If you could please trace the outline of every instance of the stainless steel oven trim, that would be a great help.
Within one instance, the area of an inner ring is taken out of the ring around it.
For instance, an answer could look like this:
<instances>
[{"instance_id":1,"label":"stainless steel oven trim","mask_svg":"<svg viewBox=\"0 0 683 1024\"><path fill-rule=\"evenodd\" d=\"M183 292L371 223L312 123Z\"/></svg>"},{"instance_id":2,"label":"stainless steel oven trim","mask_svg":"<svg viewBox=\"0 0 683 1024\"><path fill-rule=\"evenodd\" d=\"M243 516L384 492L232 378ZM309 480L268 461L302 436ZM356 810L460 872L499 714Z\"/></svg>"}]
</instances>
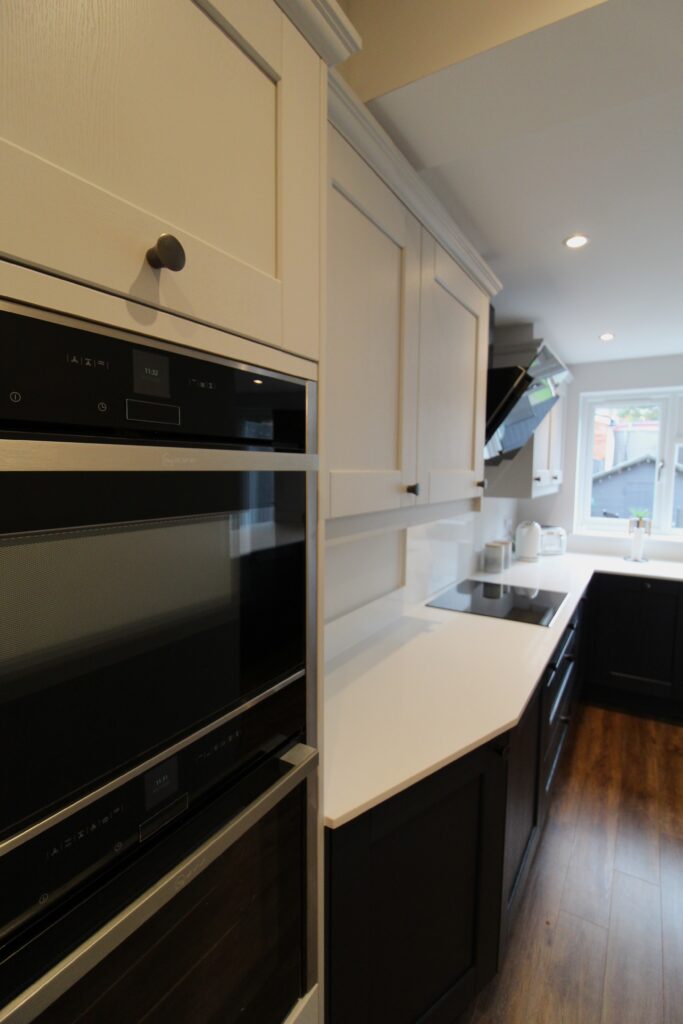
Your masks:
<instances>
[{"instance_id":1,"label":"stainless steel oven trim","mask_svg":"<svg viewBox=\"0 0 683 1024\"><path fill-rule=\"evenodd\" d=\"M318 751L299 743L280 759L291 766L291 770L248 807L87 940L20 995L0 1010L0 1024L28 1024L159 910L261 819L298 785L313 773L318 761Z\"/></svg>"},{"instance_id":2,"label":"stainless steel oven trim","mask_svg":"<svg viewBox=\"0 0 683 1024\"><path fill-rule=\"evenodd\" d=\"M53 323L139 345L241 370L265 375L273 379L300 384L306 382L308 378L287 374L260 366L243 362L175 342L170 342L142 333L137 333L80 317L57 313L37 306L15 302L0 297L0 310L16 313L20 315ZM212 324L198 320L197 322L230 337L232 332L224 331ZM300 360L306 357L294 356ZM241 339L241 335L231 335ZM170 316L178 315L168 312Z\"/></svg>"},{"instance_id":3,"label":"stainless steel oven trim","mask_svg":"<svg viewBox=\"0 0 683 1024\"><path fill-rule=\"evenodd\" d=\"M317 691L317 578L318 530L318 481L317 465L306 473L306 626L307 706L307 741L314 747L318 746ZM317 384L309 383L307 390L307 434L306 443L307 451L317 451Z\"/></svg>"},{"instance_id":4,"label":"stainless steel oven trim","mask_svg":"<svg viewBox=\"0 0 683 1024\"><path fill-rule=\"evenodd\" d=\"M301 678L306 675L306 669L301 669L227 713L167 748L158 754L146 760L119 776L22 831L0 842L0 858L97 800L147 771L176 753L219 728L245 712L256 706Z\"/></svg>"},{"instance_id":5,"label":"stainless steel oven trim","mask_svg":"<svg viewBox=\"0 0 683 1024\"><path fill-rule=\"evenodd\" d=\"M71 471L104 472L175 472L198 471L224 472L277 471L315 471L318 467L318 454L173 447L151 445L0 438L0 471L61 472Z\"/></svg>"}]
</instances>

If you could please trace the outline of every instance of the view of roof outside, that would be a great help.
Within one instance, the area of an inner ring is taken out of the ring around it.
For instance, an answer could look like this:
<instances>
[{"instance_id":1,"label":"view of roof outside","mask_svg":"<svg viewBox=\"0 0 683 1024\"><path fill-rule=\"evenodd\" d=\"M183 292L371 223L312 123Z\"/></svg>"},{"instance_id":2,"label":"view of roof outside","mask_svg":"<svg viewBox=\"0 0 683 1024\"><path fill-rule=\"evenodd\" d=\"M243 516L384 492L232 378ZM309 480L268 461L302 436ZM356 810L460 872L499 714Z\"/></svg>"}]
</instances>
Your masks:
<instances>
[{"instance_id":1,"label":"view of roof outside","mask_svg":"<svg viewBox=\"0 0 683 1024\"><path fill-rule=\"evenodd\" d=\"M593 462L591 500L591 516L625 519L637 516L652 518L659 446L660 424L660 407L653 405L602 406L595 409L593 429ZM683 493L676 503L678 507L683 503ZM677 491L679 484L679 474L677 474ZM680 485L683 491L683 478Z\"/></svg>"},{"instance_id":2,"label":"view of roof outside","mask_svg":"<svg viewBox=\"0 0 683 1024\"><path fill-rule=\"evenodd\" d=\"M676 446L675 459L676 464L675 469L674 503L673 507L672 528L683 528L683 443Z\"/></svg>"}]
</instances>

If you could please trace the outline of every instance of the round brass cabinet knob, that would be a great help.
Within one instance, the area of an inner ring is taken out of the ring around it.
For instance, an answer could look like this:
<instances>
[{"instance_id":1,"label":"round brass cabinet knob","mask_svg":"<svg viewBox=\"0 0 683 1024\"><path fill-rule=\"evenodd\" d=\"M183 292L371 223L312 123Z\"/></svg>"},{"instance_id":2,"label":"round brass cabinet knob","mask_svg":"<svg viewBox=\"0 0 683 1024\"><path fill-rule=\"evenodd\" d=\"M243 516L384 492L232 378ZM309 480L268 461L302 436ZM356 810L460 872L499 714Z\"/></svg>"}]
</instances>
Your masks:
<instances>
[{"instance_id":1,"label":"round brass cabinet knob","mask_svg":"<svg viewBox=\"0 0 683 1024\"><path fill-rule=\"evenodd\" d=\"M184 248L178 239L170 234L165 233L160 235L155 246L149 249L146 254L147 261L155 269L165 268L175 272L182 270L185 265L186 259Z\"/></svg>"}]
</instances>

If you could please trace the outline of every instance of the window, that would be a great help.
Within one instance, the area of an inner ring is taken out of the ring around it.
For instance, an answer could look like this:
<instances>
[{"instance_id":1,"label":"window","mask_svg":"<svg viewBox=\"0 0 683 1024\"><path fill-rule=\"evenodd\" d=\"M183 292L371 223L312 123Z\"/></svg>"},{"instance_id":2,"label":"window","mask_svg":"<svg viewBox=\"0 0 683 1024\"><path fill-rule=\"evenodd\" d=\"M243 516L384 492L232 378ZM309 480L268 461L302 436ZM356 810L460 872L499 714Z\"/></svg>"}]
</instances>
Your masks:
<instances>
[{"instance_id":1,"label":"window","mask_svg":"<svg viewBox=\"0 0 683 1024\"><path fill-rule=\"evenodd\" d=\"M643 393L621 392L581 395L579 423L579 451L576 494L575 529L627 533L629 518L638 517L651 518L653 533L669 533L683 529L683 389Z\"/></svg>"},{"instance_id":2,"label":"window","mask_svg":"<svg viewBox=\"0 0 683 1024\"><path fill-rule=\"evenodd\" d=\"M675 529L683 529L683 443L676 444L675 453L674 494L673 509L673 516L671 526Z\"/></svg>"}]
</instances>

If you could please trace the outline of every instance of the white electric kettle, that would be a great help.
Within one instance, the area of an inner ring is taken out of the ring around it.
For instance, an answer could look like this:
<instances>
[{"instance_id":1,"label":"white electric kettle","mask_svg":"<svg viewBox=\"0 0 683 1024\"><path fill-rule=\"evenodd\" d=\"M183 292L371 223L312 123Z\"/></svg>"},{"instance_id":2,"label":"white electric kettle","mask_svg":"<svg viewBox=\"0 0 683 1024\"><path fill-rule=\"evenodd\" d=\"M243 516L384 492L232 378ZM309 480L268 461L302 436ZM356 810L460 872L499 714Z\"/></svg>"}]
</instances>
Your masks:
<instances>
[{"instance_id":1,"label":"white electric kettle","mask_svg":"<svg viewBox=\"0 0 683 1024\"><path fill-rule=\"evenodd\" d=\"M542 532L540 524L534 521L526 521L520 523L517 527L515 537L515 551L517 559L523 561L537 561L539 556Z\"/></svg>"}]
</instances>

